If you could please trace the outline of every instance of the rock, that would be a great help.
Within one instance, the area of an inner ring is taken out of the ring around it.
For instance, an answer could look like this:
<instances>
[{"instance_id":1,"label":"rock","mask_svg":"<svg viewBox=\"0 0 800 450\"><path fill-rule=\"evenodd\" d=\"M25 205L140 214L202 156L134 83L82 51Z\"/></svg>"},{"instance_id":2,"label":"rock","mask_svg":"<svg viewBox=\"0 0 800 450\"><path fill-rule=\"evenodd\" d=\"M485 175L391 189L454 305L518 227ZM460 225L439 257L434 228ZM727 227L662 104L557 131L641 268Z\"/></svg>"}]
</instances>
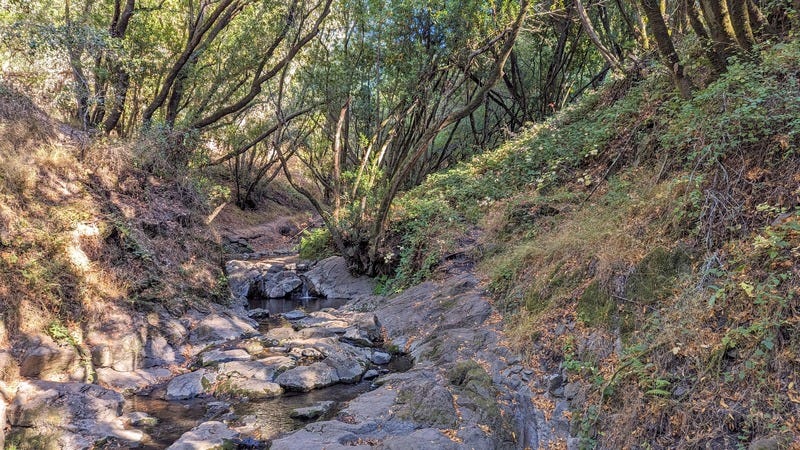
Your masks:
<instances>
[{"instance_id":1,"label":"rock","mask_svg":"<svg viewBox=\"0 0 800 450\"><path fill-rule=\"evenodd\" d=\"M89 335L87 340L91 346L92 361L96 367L110 367L119 372L127 372L140 368L143 362L144 347L139 336L131 333L121 334L113 333L107 334L95 332Z\"/></svg>"},{"instance_id":2,"label":"rock","mask_svg":"<svg viewBox=\"0 0 800 450\"><path fill-rule=\"evenodd\" d=\"M246 261L233 260L227 262L225 269L228 284L231 294L234 298L240 298L247 297L253 284L257 282L262 275L262 271L265 272L269 269L270 265L266 264L259 264Z\"/></svg>"},{"instance_id":3,"label":"rock","mask_svg":"<svg viewBox=\"0 0 800 450\"><path fill-rule=\"evenodd\" d=\"M0 350L0 381L11 381L18 378L20 370L19 366L16 360L10 352L5 350Z\"/></svg>"},{"instance_id":4,"label":"rock","mask_svg":"<svg viewBox=\"0 0 800 450\"><path fill-rule=\"evenodd\" d=\"M339 353L333 353L323 360L323 362L334 369L339 382L348 383L355 383L359 381L362 375L366 370L365 366L366 364L355 358L353 354Z\"/></svg>"},{"instance_id":5,"label":"rock","mask_svg":"<svg viewBox=\"0 0 800 450\"><path fill-rule=\"evenodd\" d=\"M208 315L208 316L196 324L190 335L190 341L194 343L207 343L222 342L237 339L247 335L252 335L257 334L257 330L247 322L241 318L229 315L215 314Z\"/></svg>"},{"instance_id":6,"label":"rock","mask_svg":"<svg viewBox=\"0 0 800 450\"><path fill-rule=\"evenodd\" d=\"M324 421L309 424L303 429L272 441L270 450L279 450L317 449L336 450L368 450L376 447L365 444L358 444L359 435L366 433L372 433L376 431L376 427L374 423L366 425L356 424L348 424L336 421Z\"/></svg>"},{"instance_id":7,"label":"rock","mask_svg":"<svg viewBox=\"0 0 800 450\"><path fill-rule=\"evenodd\" d=\"M765 437L754 439L749 445L747 450L778 450L786 447L789 443L786 439L782 439L777 437Z\"/></svg>"},{"instance_id":8,"label":"rock","mask_svg":"<svg viewBox=\"0 0 800 450\"><path fill-rule=\"evenodd\" d=\"M295 310L285 313L281 315L287 320L297 320L305 318L307 315L306 313L300 310Z\"/></svg>"},{"instance_id":9,"label":"rock","mask_svg":"<svg viewBox=\"0 0 800 450\"><path fill-rule=\"evenodd\" d=\"M381 446L381 450L426 450L430 449L453 450L460 449L459 444L454 441L437 429L429 428L416 430L406 435L393 436L384 440Z\"/></svg>"},{"instance_id":10,"label":"rock","mask_svg":"<svg viewBox=\"0 0 800 450\"><path fill-rule=\"evenodd\" d=\"M257 355L263 353L265 350L264 344L257 340L247 340L242 342L238 346L238 348L245 350L248 354L253 355Z\"/></svg>"},{"instance_id":11,"label":"rock","mask_svg":"<svg viewBox=\"0 0 800 450\"><path fill-rule=\"evenodd\" d=\"M549 377L547 381L548 389L550 393L555 395L556 390L562 387L564 383L564 377L560 374L554 374Z\"/></svg>"},{"instance_id":12,"label":"rock","mask_svg":"<svg viewBox=\"0 0 800 450\"><path fill-rule=\"evenodd\" d=\"M251 358L250 354L245 350L241 349L221 350L217 349L213 349L200 354L200 364L204 366L231 361L235 361L250 360Z\"/></svg>"},{"instance_id":13,"label":"rock","mask_svg":"<svg viewBox=\"0 0 800 450\"><path fill-rule=\"evenodd\" d=\"M580 384L576 382L571 382L564 385L564 396L568 401L576 397L580 391Z\"/></svg>"},{"instance_id":14,"label":"rock","mask_svg":"<svg viewBox=\"0 0 800 450\"><path fill-rule=\"evenodd\" d=\"M247 313L250 318L257 320L266 319L270 317L270 313L269 310L262 308L255 308L247 311Z\"/></svg>"},{"instance_id":15,"label":"rock","mask_svg":"<svg viewBox=\"0 0 800 450\"><path fill-rule=\"evenodd\" d=\"M211 421L202 424L185 433L174 443L167 448L167 450L207 450L222 447L226 442L237 438L237 433L229 428L223 422Z\"/></svg>"},{"instance_id":16,"label":"rock","mask_svg":"<svg viewBox=\"0 0 800 450\"><path fill-rule=\"evenodd\" d=\"M284 391L279 384L267 381L253 378L246 378L232 377L221 383L216 392L231 395L237 397L246 397L250 399L260 399L273 397L281 395Z\"/></svg>"},{"instance_id":17,"label":"rock","mask_svg":"<svg viewBox=\"0 0 800 450\"><path fill-rule=\"evenodd\" d=\"M124 418L133 426L139 427L150 426L154 426L158 423L158 419L155 417L143 412L132 412L125 415Z\"/></svg>"},{"instance_id":18,"label":"rock","mask_svg":"<svg viewBox=\"0 0 800 450\"><path fill-rule=\"evenodd\" d=\"M283 298L301 286L303 283L296 273L290 271L286 271L276 275L274 282L264 286L261 290L266 292L269 298Z\"/></svg>"},{"instance_id":19,"label":"rock","mask_svg":"<svg viewBox=\"0 0 800 450\"><path fill-rule=\"evenodd\" d=\"M374 288L374 281L367 277L363 277L357 278L352 276L349 271L345 260L340 257L334 256L321 261L314 267L302 275L311 292L327 298L353 298L359 296L372 295Z\"/></svg>"},{"instance_id":20,"label":"rock","mask_svg":"<svg viewBox=\"0 0 800 450\"><path fill-rule=\"evenodd\" d=\"M172 375L170 370L163 368L138 369L134 371L126 372L119 372L111 368L98 368L96 371L98 381L113 388L118 391L123 392L136 392L150 387L168 380Z\"/></svg>"},{"instance_id":21,"label":"rock","mask_svg":"<svg viewBox=\"0 0 800 450\"><path fill-rule=\"evenodd\" d=\"M366 347L370 347L374 346L374 344L366 333L359 329L354 327L351 327L346 330L343 336L340 337L340 340L344 342L350 343L357 346Z\"/></svg>"},{"instance_id":22,"label":"rock","mask_svg":"<svg viewBox=\"0 0 800 450\"><path fill-rule=\"evenodd\" d=\"M146 342L144 348L144 358L142 366L146 368L157 366L179 365L183 363L185 359L182 355L177 352L173 346L171 346L165 337L157 334L152 336Z\"/></svg>"},{"instance_id":23,"label":"rock","mask_svg":"<svg viewBox=\"0 0 800 450\"><path fill-rule=\"evenodd\" d=\"M215 374L207 372L204 368L196 371L179 376L172 379L167 386L166 400L179 400L192 398L210 391L212 385L216 380Z\"/></svg>"},{"instance_id":24,"label":"rock","mask_svg":"<svg viewBox=\"0 0 800 450\"><path fill-rule=\"evenodd\" d=\"M271 381L277 372L287 370L296 366L295 361L291 358L277 356L254 361L233 361L220 364L217 369L218 374L231 377L252 378Z\"/></svg>"},{"instance_id":25,"label":"rock","mask_svg":"<svg viewBox=\"0 0 800 450\"><path fill-rule=\"evenodd\" d=\"M321 401L311 406L303 408L298 408L291 411L290 417L306 420L312 420L324 415L330 411L336 402L330 401Z\"/></svg>"},{"instance_id":26,"label":"rock","mask_svg":"<svg viewBox=\"0 0 800 450\"><path fill-rule=\"evenodd\" d=\"M78 366L79 359L75 349L68 345L60 346L47 336L41 335L33 338L22 355L19 370L20 376L31 378L37 378L54 381L63 381L81 379L74 374Z\"/></svg>"},{"instance_id":27,"label":"rock","mask_svg":"<svg viewBox=\"0 0 800 450\"><path fill-rule=\"evenodd\" d=\"M314 348L292 348L289 353L290 355L295 357L299 359L305 358L312 359L320 359L324 356L320 351Z\"/></svg>"},{"instance_id":28,"label":"rock","mask_svg":"<svg viewBox=\"0 0 800 450\"><path fill-rule=\"evenodd\" d=\"M125 429L125 422L121 415L124 399L119 393L94 385L74 382L66 383L43 381L21 382L16 396L9 410L8 421L12 426L30 428L39 434L50 434L60 448L91 448L94 442L108 438L112 438L130 443L139 442L143 436L142 431Z\"/></svg>"},{"instance_id":29,"label":"rock","mask_svg":"<svg viewBox=\"0 0 800 450\"><path fill-rule=\"evenodd\" d=\"M295 391L306 392L323 387L329 386L339 381L339 379L335 369L325 363L317 362L307 366L301 366L285 371L275 378L275 382L285 389L291 391Z\"/></svg>"},{"instance_id":30,"label":"rock","mask_svg":"<svg viewBox=\"0 0 800 450\"><path fill-rule=\"evenodd\" d=\"M371 354L370 360L375 364L380 365L389 363L391 360L391 354L384 352L376 351Z\"/></svg>"},{"instance_id":31,"label":"rock","mask_svg":"<svg viewBox=\"0 0 800 450\"><path fill-rule=\"evenodd\" d=\"M366 380L368 380L376 378L380 375L378 371L374 369L371 369L364 373L364 374L362 378Z\"/></svg>"}]
</instances>

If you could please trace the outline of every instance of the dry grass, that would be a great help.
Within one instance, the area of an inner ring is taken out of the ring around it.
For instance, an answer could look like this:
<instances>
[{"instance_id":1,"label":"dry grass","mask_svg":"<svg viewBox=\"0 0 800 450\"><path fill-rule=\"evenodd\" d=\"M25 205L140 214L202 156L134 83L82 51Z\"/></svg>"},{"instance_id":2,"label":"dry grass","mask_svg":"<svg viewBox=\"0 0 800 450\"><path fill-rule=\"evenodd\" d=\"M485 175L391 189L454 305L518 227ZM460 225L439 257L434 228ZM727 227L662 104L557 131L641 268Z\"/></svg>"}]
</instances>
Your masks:
<instances>
[{"instance_id":1,"label":"dry grass","mask_svg":"<svg viewBox=\"0 0 800 450\"><path fill-rule=\"evenodd\" d=\"M583 428L584 445L606 448L640 448L645 443L653 448L735 447L737 442L773 435L779 443L800 435L796 418L800 411L800 371L796 356L800 351L797 316L800 272L795 262L800 253L800 225L791 225L796 216L783 219L778 228L762 228L773 221L760 212L747 215L750 228L761 227L761 237L740 233L738 238L726 237L726 243L709 261L695 260L692 273L676 278L657 302L646 304L625 297L633 273L654 249L681 246L703 255L703 236L689 233L693 228L674 220L674 209L686 207L686 174L671 173L673 181L656 181L660 169L625 169L615 180L600 187L588 203L580 203L586 192L570 197L557 192L546 198L527 193L497 205L482 223L488 231L486 241L508 242L480 265L498 297L498 306L506 312L506 329L512 346L525 355L542 379L562 366L569 368L570 381L579 381L583 388L573 401L576 426ZM587 320L581 309L593 284L611 297L610 311L604 320ZM779 180L750 190L762 194L746 197L748 202L774 202L781 190ZM522 225L509 231L508 221L521 204L529 213ZM713 303L708 285L727 285L727 296ZM786 274L783 282L773 287L770 280L778 273ZM544 204L554 209L547 215L536 214ZM755 287L756 295L744 292L742 283ZM788 169L779 179L788 180L793 176ZM574 184L568 188L573 194L582 188ZM752 296L764 295L764 305Z\"/></svg>"},{"instance_id":2,"label":"dry grass","mask_svg":"<svg viewBox=\"0 0 800 450\"><path fill-rule=\"evenodd\" d=\"M148 302L182 303L219 299L222 262L216 235L205 228L194 208L199 202L189 186L180 180L163 181L132 168L129 148L98 141L89 146L74 137L80 135L55 122L23 96L4 85L0 85L0 280L0 346L23 335L44 332L51 323L59 322L77 334L101 323L107 311L145 307Z\"/></svg>"}]
</instances>

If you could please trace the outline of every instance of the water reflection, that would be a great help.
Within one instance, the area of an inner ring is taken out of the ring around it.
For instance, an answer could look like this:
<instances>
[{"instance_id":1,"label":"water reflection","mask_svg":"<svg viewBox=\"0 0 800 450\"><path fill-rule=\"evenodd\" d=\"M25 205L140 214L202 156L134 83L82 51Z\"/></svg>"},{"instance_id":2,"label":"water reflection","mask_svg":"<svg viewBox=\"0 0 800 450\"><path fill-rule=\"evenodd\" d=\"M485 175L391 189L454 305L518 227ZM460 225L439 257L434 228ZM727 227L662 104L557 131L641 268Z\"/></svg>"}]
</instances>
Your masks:
<instances>
[{"instance_id":1,"label":"water reflection","mask_svg":"<svg viewBox=\"0 0 800 450\"><path fill-rule=\"evenodd\" d=\"M325 308L339 308L347 303L349 299L333 298L305 297L269 299L259 295L255 295L249 299L248 309L262 308L269 311L271 315L275 315L291 311L297 309L301 309L307 312L311 312L318 311Z\"/></svg>"}]
</instances>

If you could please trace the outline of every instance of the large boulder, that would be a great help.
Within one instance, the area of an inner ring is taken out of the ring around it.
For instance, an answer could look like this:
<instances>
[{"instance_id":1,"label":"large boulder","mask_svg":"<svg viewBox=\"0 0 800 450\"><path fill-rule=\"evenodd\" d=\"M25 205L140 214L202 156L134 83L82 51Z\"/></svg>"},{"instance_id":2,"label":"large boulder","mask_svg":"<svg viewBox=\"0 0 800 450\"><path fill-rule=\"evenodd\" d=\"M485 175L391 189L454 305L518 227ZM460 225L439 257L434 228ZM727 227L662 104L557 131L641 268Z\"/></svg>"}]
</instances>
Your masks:
<instances>
[{"instance_id":1,"label":"large boulder","mask_svg":"<svg viewBox=\"0 0 800 450\"><path fill-rule=\"evenodd\" d=\"M224 394L236 397L245 397L249 399L261 399L279 396L284 392L281 386L276 383L260 379L250 378L231 377L220 383L216 391L217 394Z\"/></svg>"},{"instance_id":2,"label":"large boulder","mask_svg":"<svg viewBox=\"0 0 800 450\"><path fill-rule=\"evenodd\" d=\"M283 298L299 288L303 283L299 276L295 272L287 270L279 273L273 277L264 279L262 287L262 292L266 294L269 298Z\"/></svg>"},{"instance_id":3,"label":"large boulder","mask_svg":"<svg viewBox=\"0 0 800 450\"><path fill-rule=\"evenodd\" d=\"M216 379L216 375L203 369L181 375L172 379L167 386L166 397L167 400L173 400L190 399L202 394L210 392Z\"/></svg>"},{"instance_id":4,"label":"large boulder","mask_svg":"<svg viewBox=\"0 0 800 450\"><path fill-rule=\"evenodd\" d=\"M248 296L253 285L257 283L262 279L263 275L269 271L271 264L260 262L256 262L236 260L231 260L226 263L225 269L229 287L231 294L234 298L240 298Z\"/></svg>"},{"instance_id":5,"label":"large boulder","mask_svg":"<svg viewBox=\"0 0 800 450\"><path fill-rule=\"evenodd\" d=\"M336 369L325 363L318 362L307 366L299 366L281 373L275 380L280 386L289 391L294 391L307 392L316 389L329 386L339 381Z\"/></svg>"},{"instance_id":6,"label":"large boulder","mask_svg":"<svg viewBox=\"0 0 800 450\"><path fill-rule=\"evenodd\" d=\"M16 396L9 410L8 421L16 431L22 431L33 434L47 435L62 448L76 449L93 448L96 442L110 438L133 444L141 440L143 436L142 431L125 429L125 420L121 417L124 400L119 393L95 385L80 383L62 383L45 381L21 382Z\"/></svg>"},{"instance_id":7,"label":"large boulder","mask_svg":"<svg viewBox=\"0 0 800 450\"><path fill-rule=\"evenodd\" d=\"M194 343L217 343L237 339L247 335L257 334L257 330L245 319L233 315L212 313L198 322L191 331L190 336L190 341Z\"/></svg>"},{"instance_id":8,"label":"large boulder","mask_svg":"<svg viewBox=\"0 0 800 450\"><path fill-rule=\"evenodd\" d=\"M61 346L45 335L38 335L30 338L27 343L20 360L19 374L24 377L37 378L53 381L82 381L84 374L77 352L73 346L65 344Z\"/></svg>"},{"instance_id":9,"label":"large boulder","mask_svg":"<svg viewBox=\"0 0 800 450\"><path fill-rule=\"evenodd\" d=\"M222 448L227 442L237 438L237 433L226 426L223 422L212 421L203 423L182 435L178 440L167 448L167 450L208 450L214 448Z\"/></svg>"},{"instance_id":10,"label":"large boulder","mask_svg":"<svg viewBox=\"0 0 800 450\"><path fill-rule=\"evenodd\" d=\"M353 298L361 296L371 295L374 291L375 285L373 280L367 277L355 277L349 273L346 261L340 257L334 256L321 261L314 266L311 270L302 275L311 292L327 298Z\"/></svg>"},{"instance_id":11,"label":"large boulder","mask_svg":"<svg viewBox=\"0 0 800 450\"><path fill-rule=\"evenodd\" d=\"M143 356L143 345L140 337L136 334L130 333L122 335L110 334L92 333L89 337L91 348L92 361L95 367L110 367L117 371L122 372L132 371L141 367Z\"/></svg>"},{"instance_id":12,"label":"large boulder","mask_svg":"<svg viewBox=\"0 0 800 450\"><path fill-rule=\"evenodd\" d=\"M272 381L276 373L296 367L296 363L294 359L283 356L274 356L259 360L251 361L231 361L222 363L217 366L217 374L230 377L249 378Z\"/></svg>"}]
</instances>

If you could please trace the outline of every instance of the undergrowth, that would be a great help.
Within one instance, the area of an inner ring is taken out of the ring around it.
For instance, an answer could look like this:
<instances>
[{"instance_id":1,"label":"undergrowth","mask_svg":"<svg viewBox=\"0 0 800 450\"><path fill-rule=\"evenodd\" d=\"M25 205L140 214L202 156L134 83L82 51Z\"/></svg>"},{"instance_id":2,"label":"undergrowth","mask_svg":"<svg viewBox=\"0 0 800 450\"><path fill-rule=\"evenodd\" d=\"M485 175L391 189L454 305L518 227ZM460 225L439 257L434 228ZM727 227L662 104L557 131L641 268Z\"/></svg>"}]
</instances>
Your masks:
<instances>
[{"instance_id":1,"label":"undergrowth","mask_svg":"<svg viewBox=\"0 0 800 450\"><path fill-rule=\"evenodd\" d=\"M544 381L549 373L566 370L568 378L582 386L573 400L573 432L580 436L583 448L742 448L754 442L783 448L800 439L799 321L800 257L800 81L800 43L793 41L762 48L758 58L731 61L727 72L685 101L671 95L667 77L657 72L638 82L616 80L544 123L533 126L497 149L434 176L400 200L393 225L403 242L397 275L386 284L402 287L428 277L433 268L459 242L452 230L483 228L478 261L512 342Z\"/></svg>"}]
</instances>

